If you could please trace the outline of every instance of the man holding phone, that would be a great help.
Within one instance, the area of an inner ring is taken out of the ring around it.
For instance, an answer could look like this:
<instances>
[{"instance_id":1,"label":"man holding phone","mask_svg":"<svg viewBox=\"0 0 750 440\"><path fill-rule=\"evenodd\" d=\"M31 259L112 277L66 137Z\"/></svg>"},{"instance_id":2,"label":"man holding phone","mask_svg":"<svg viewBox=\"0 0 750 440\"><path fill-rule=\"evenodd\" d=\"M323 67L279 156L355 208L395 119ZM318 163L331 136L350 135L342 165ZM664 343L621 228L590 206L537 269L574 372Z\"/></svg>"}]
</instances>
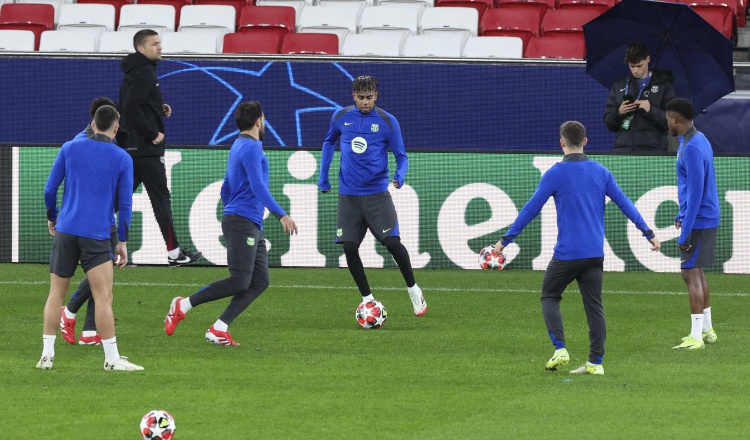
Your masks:
<instances>
[{"instance_id":1,"label":"man holding phone","mask_svg":"<svg viewBox=\"0 0 750 440\"><path fill-rule=\"evenodd\" d=\"M605 123L610 131L617 133L614 144L614 151L619 153L668 151L667 137L668 129L666 122L665 108L668 102L677 97L672 84L674 76L670 71L649 68L650 57L646 46L640 43L630 43L625 54L625 63L629 65L630 75L615 82L610 92L603 117Z\"/></svg>"}]
</instances>

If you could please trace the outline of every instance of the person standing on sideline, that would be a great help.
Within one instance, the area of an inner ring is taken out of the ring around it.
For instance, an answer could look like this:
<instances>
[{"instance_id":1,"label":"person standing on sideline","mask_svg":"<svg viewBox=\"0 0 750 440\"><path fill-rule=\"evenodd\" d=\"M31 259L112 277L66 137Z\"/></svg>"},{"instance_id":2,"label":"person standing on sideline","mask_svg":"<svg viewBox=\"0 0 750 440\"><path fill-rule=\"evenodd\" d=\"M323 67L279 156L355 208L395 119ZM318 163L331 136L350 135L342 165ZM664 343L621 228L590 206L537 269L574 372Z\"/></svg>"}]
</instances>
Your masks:
<instances>
[{"instance_id":1,"label":"person standing on sideline","mask_svg":"<svg viewBox=\"0 0 750 440\"><path fill-rule=\"evenodd\" d=\"M679 207L679 212L675 218L675 227L681 230L677 243L680 249L681 273L688 290L691 313L691 332L673 349L697 349L704 348L706 343L714 343L717 339L717 335L712 326L711 309L709 294L709 287L703 268L713 264L716 243L717 229L720 224L720 208L715 173L712 146L703 134L693 126L694 108L689 100L679 98L668 102L666 117L670 132L679 140L676 167Z\"/></svg>"},{"instance_id":2,"label":"person standing on sideline","mask_svg":"<svg viewBox=\"0 0 750 440\"><path fill-rule=\"evenodd\" d=\"M161 90L156 73L157 62L161 60L161 45L158 33L150 29L144 29L134 34L133 41L135 51L122 59L121 68L124 74L119 94L122 113L122 125L128 132L127 145L122 145L133 158L134 174L133 193L143 183L150 199L155 217L167 247L169 266L178 266L194 262L202 256L202 252L191 252L180 247L174 230L171 206L171 197L167 182L165 163L164 127L163 116L171 117L171 107L163 102Z\"/></svg>"},{"instance_id":3,"label":"person standing on sideline","mask_svg":"<svg viewBox=\"0 0 750 440\"><path fill-rule=\"evenodd\" d=\"M43 352L35 368L52 370L55 353L54 347L62 303L79 260L89 281L96 306L96 324L101 334L105 356L104 369L129 371L144 370L120 356L116 340L112 306L113 270L112 259L118 267L124 267L128 259L126 246L132 211L132 159L112 142L119 127L119 115L114 107L105 104L96 111L92 127L94 133L92 138L78 138L62 146L52 167L44 192L49 232L54 236L50 259L50 290L44 311ZM110 242L112 220L115 197L119 197L118 245L113 249ZM65 189L61 210L57 211L57 192L64 179Z\"/></svg>"},{"instance_id":4,"label":"person standing on sideline","mask_svg":"<svg viewBox=\"0 0 750 440\"><path fill-rule=\"evenodd\" d=\"M564 155L563 160L544 173L534 194L525 205L507 232L494 247L499 253L518 236L522 231L539 213L550 197L554 198L557 214L557 240L552 259L547 267L542 286L541 299L542 310L548 333L556 350L544 367L548 370L554 370L568 363L570 358L566 347L560 303L564 290L573 280L577 281L581 294L589 328L590 348L587 363L569 373L603 375L604 370L602 365L606 335L606 325L602 302L604 226L606 197L610 198L618 207L637 227L651 244L653 251L659 251L660 243L643 219L631 201L623 192L608 169L599 163L588 159L583 150L587 142L585 126L575 121L567 121L560 128L560 142Z\"/></svg>"},{"instance_id":5,"label":"person standing on sideline","mask_svg":"<svg viewBox=\"0 0 750 440\"><path fill-rule=\"evenodd\" d=\"M265 119L259 102L240 103L235 112L235 121L241 133L230 149L227 165L227 170L220 193L224 206L222 221L222 230L226 241L227 261L230 277L214 282L186 298L178 296L172 300L165 322L166 335L172 335L179 323L194 306L232 296L228 306L218 319L205 333L206 340L220 346L237 345L228 330L228 326L256 299L266 290L270 283L266 244L263 234L263 215L266 208L281 222L285 233L296 234L298 229L295 223L278 204L269 191L269 164L262 147L265 131Z\"/></svg>"},{"instance_id":6,"label":"person standing on sideline","mask_svg":"<svg viewBox=\"0 0 750 440\"><path fill-rule=\"evenodd\" d=\"M613 84L606 103L603 118L608 129L616 134L613 151L621 153L640 152L666 152L668 148L667 129L664 110L666 104L677 96L672 84L674 77L670 71L649 68L650 57L646 46L640 43L630 43L625 53L625 62L629 67L631 74Z\"/></svg>"},{"instance_id":7,"label":"person standing on sideline","mask_svg":"<svg viewBox=\"0 0 750 440\"><path fill-rule=\"evenodd\" d=\"M427 313L427 305L421 290L416 283L407 248L401 243L397 214L389 190L388 147L393 152L397 168L392 181L394 189L402 188L408 167L408 161L398 121L391 115L375 105L378 95L377 80L371 76L361 76L354 79L352 86L352 94L355 104L335 112L332 118L327 136L323 144L318 185L323 193L330 193L329 171L336 143L340 141L339 197L337 215L337 243L342 244L349 270L361 294L363 301L374 299L358 252L368 228L375 238L387 248L401 271L416 315L423 316Z\"/></svg>"}]
</instances>

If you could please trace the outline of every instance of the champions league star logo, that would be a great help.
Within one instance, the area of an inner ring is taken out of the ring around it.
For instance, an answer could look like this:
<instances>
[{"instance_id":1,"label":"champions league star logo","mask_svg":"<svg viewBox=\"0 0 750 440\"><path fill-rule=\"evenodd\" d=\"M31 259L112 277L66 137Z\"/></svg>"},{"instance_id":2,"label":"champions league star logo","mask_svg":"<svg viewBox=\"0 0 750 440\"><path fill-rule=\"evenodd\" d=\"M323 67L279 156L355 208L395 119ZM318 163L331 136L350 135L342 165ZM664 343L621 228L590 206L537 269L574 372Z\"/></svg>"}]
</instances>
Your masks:
<instances>
[{"instance_id":1,"label":"champions league star logo","mask_svg":"<svg viewBox=\"0 0 750 440\"><path fill-rule=\"evenodd\" d=\"M266 136L263 144L273 146L317 146L325 136L332 113L344 107L339 102L348 104L350 84L354 77L337 63L274 62L166 60L159 64L159 78L165 102L170 103L175 111L167 122L170 126L170 131L181 134L172 138L191 139L190 144L207 145L231 145L239 133L234 120L234 113L239 102L258 101L262 104L266 120Z\"/></svg>"}]
</instances>

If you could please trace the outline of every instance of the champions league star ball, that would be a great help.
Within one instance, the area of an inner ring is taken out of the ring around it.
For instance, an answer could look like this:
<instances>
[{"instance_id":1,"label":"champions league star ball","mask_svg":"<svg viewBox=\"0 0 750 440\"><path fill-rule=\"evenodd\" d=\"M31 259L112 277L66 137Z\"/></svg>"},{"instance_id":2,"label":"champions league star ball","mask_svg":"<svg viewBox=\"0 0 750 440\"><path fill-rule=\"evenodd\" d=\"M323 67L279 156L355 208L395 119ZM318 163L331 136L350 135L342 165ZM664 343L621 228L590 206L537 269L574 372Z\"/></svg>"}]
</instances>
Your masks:
<instances>
[{"instance_id":1,"label":"champions league star ball","mask_svg":"<svg viewBox=\"0 0 750 440\"><path fill-rule=\"evenodd\" d=\"M379 329L384 325L387 318L387 311L383 305L378 300L369 300L361 303L357 308L355 315L357 322L361 328L368 330L371 329Z\"/></svg>"},{"instance_id":2,"label":"champions league star ball","mask_svg":"<svg viewBox=\"0 0 750 440\"><path fill-rule=\"evenodd\" d=\"M152 410L143 416L140 425L140 431L144 440L169 440L173 438L176 428L175 421L171 414L163 410Z\"/></svg>"},{"instance_id":3,"label":"champions league star ball","mask_svg":"<svg viewBox=\"0 0 750 440\"><path fill-rule=\"evenodd\" d=\"M504 267L506 259L503 253L498 254L495 250L493 246L486 246L480 251L478 259L479 263L481 269L486 270L502 270Z\"/></svg>"}]
</instances>

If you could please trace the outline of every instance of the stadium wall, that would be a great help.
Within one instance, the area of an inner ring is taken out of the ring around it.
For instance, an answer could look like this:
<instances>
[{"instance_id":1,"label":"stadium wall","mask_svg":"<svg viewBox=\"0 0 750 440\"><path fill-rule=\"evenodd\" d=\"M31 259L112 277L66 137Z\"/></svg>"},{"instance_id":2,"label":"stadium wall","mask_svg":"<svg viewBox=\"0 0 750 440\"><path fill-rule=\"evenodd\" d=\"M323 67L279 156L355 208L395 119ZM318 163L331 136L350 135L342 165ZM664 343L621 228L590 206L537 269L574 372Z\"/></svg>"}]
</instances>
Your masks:
<instances>
[{"instance_id":1,"label":"stadium wall","mask_svg":"<svg viewBox=\"0 0 750 440\"><path fill-rule=\"evenodd\" d=\"M412 151L409 155L410 167L404 188L391 191L399 214L401 235L416 268L455 269L478 269L477 254L482 247L496 242L531 196L542 174L562 157L562 153ZM608 167L663 243L662 252L652 253L646 240L611 202L606 207L605 269L609 271L640 271L679 272L678 232L672 224L678 209L674 156L624 156L592 153L591 157ZM268 148L266 152L271 169L270 190L299 226L299 236L286 236L273 216L264 223L270 248L269 265L293 267L341 267L346 264L341 249L335 242L337 195L320 193L317 187L320 152L313 149ZM0 261L47 263L52 239L47 230L43 197L43 187L59 146L0 146L0 189L11 189L0 193L2 228ZM182 148L168 150L166 160L176 230L182 245L203 251L206 264L223 265L226 258L220 224L222 209L219 193L225 170L228 149L224 147ZM716 157L717 178L723 222L719 230L715 265L709 270L728 273L750 273L750 250L736 239L750 234L750 157L720 156ZM552 200L507 251L510 262L507 269L544 269L551 257L556 237L556 218ZM134 196L134 214L128 247L133 264L166 264L164 245L145 191L141 188ZM364 264L369 267L396 267L386 250L369 235L361 247ZM331 180L336 182L338 152L331 168ZM391 170L396 168L391 157Z\"/></svg>"}]
</instances>

